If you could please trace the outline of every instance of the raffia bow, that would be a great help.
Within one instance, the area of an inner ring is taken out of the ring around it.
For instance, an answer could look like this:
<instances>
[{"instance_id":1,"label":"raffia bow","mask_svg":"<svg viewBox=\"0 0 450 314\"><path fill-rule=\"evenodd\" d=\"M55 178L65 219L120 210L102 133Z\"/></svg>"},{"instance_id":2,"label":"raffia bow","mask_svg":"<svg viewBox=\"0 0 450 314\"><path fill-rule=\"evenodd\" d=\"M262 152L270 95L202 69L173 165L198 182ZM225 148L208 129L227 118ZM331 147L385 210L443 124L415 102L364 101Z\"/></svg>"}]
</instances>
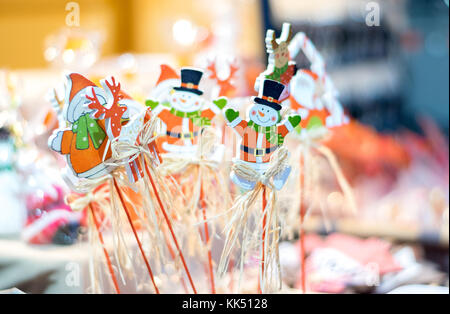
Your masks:
<instances>
[{"instance_id":1,"label":"raffia bow","mask_svg":"<svg viewBox=\"0 0 450 314\"><path fill-rule=\"evenodd\" d=\"M137 139L135 143L133 143L126 141L120 141L118 136L111 144L112 156L114 160L119 161L119 163L128 163L133 161L138 158L141 154L149 156L152 155L148 148L148 145L155 141L158 135L156 135L157 119L154 115L152 118L143 125L139 131Z\"/></svg>"},{"instance_id":2,"label":"raffia bow","mask_svg":"<svg viewBox=\"0 0 450 314\"><path fill-rule=\"evenodd\" d=\"M239 241L241 241L240 266L242 275L244 262L250 251L259 246L259 230L262 230L264 216L266 217L265 232L267 236L266 246L264 252L265 267L263 284L261 288L265 291L278 290L281 286L281 276L278 252L279 235L280 231L279 218L279 214L276 208L276 193L271 179L284 170L287 165L289 153L285 147L280 147L271 157L268 169L262 175L253 169L245 163L238 161L233 165L233 169L237 175L245 179L258 182L254 189L242 195L237 198L234 205L230 210L231 216L225 230L226 238L218 269L219 275L224 275L227 271L230 258ZM250 210L265 186L269 189L269 193L267 205L262 211L254 210ZM256 225L251 228L248 224L253 221ZM242 240L239 239L242 233Z\"/></svg>"},{"instance_id":3,"label":"raffia bow","mask_svg":"<svg viewBox=\"0 0 450 314\"><path fill-rule=\"evenodd\" d=\"M263 173L261 174L246 163L240 160L235 162L232 168L235 173L240 177L246 180L251 181L256 181L272 189L274 188L271 179L283 171L287 167L287 163L289 155L288 151L285 147L281 147L277 149L271 157L268 169Z\"/></svg>"},{"instance_id":4,"label":"raffia bow","mask_svg":"<svg viewBox=\"0 0 450 314\"><path fill-rule=\"evenodd\" d=\"M217 170L219 167L219 163L216 161L208 159L208 155L214 150L214 146L216 142L216 134L212 128L204 128L201 133L200 140L196 155L169 154L171 153L163 155L164 162L159 168L163 175L172 175L180 173L187 170L192 166L198 166L207 168L213 170Z\"/></svg>"},{"instance_id":5,"label":"raffia bow","mask_svg":"<svg viewBox=\"0 0 450 314\"><path fill-rule=\"evenodd\" d=\"M81 196L71 199L70 198L70 194L65 196L65 202L70 206L73 211L82 211L91 204L95 203L98 204L102 204L106 202L109 196L109 190L107 184L96 191L89 192Z\"/></svg>"}]
</instances>

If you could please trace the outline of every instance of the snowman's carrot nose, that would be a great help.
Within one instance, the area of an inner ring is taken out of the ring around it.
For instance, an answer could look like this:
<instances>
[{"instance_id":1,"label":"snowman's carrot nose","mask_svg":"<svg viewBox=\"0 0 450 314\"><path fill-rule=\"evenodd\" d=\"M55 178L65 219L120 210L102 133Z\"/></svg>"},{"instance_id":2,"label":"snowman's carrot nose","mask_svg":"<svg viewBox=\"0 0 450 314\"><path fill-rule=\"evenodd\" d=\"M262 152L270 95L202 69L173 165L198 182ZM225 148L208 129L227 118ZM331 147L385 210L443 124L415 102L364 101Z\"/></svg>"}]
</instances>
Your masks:
<instances>
[{"instance_id":1,"label":"snowman's carrot nose","mask_svg":"<svg viewBox=\"0 0 450 314\"><path fill-rule=\"evenodd\" d=\"M258 112L261 117L264 117L265 115L265 114L259 111Z\"/></svg>"}]
</instances>

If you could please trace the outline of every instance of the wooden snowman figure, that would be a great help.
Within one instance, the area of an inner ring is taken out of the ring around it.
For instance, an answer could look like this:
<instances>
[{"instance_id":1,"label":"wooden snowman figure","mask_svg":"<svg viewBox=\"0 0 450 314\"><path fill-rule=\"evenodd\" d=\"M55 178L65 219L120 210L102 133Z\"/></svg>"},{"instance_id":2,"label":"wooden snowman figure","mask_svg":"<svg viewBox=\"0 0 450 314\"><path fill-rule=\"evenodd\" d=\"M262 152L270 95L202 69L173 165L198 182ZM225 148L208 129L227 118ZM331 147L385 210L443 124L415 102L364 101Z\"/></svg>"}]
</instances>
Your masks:
<instances>
[{"instance_id":1,"label":"wooden snowman figure","mask_svg":"<svg viewBox=\"0 0 450 314\"><path fill-rule=\"evenodd\" d=\"M247 121L239 117L239 113L232 109L227 109L225 115L229 126L233 128L239 135L241 139L238 159L248 165L260 174L264 174L270 165L270 158L275 151L283 144L285 136L295 128L301 121L301 117L297 115L288 116L286 120L281 121L280 111L282 107L280 103L279 99L285 87L284 85L276 81L266 79L262 81L261 89L258 96L253 98L254 104L249 111L249 120ZM255 187L257 178L253 181L246 180L232 171L231 178L234 183L246 190L251 190ZM273 178L273 182L275 189L280 190L284 185L291 171L291 167L287 167Z\"/></svg>"},{"instance_id":2,"label":"wooden snowman figure","mask_svg":"<svg viewBox=\"0 0 450 314\"><path fill-rule=\"evenodd\" d=\"M210 104L205 104L204 99L200 96L204 93L199 89L199 84L203 74L201 70L190 68L181 68L181 86L175 87L171 90L170 95L167 102L160 103L152 100L147 100L146 105L150 107L152 114L157 116L162 120L165 130L162 131L162 136L157 139L158 150L162 153L171 153L187 155L193 155L196 153L198 140L202 127L210 125L211 121L221 110L226 104L226 99L219 99Z\"/></svg>"}]
</instances>

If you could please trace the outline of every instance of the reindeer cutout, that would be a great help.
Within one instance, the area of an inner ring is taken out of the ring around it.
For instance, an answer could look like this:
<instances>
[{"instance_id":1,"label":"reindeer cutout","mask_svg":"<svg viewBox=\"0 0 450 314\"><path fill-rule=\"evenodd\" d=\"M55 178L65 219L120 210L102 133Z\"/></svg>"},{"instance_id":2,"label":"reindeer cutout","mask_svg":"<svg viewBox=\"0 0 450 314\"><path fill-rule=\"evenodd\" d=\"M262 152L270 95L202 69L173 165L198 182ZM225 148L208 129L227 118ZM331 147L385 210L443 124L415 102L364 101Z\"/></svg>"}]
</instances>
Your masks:
<instances>
[{"instance_id":1,"label":"reindeer cutout","mask_svg":"<svg viewBox=\"0 0 450 314\"><path fill-rule=\"evenodd\" d=\"M120 135L122 127L121 121L124 114L128 107L119 104L119 101L123 99L123 95L121 95L120 83L116 83L114 77L111 77L111 83L106 80L102 80L101 83L108 95L107 99L109 99L112 103L103 104L100 102L95 91L93 87L91 90L93 96L86 95L86 99L91 101L88 105L89 109L93 110L92 116L97 119L105 119L107 127L107 133L110 139L113 140Z\"/></svg>"},{"instance_id":2,"label":"reindeer cutout","mask_svg":"<svg viewBox=\"0 0 450 314\"><path fill-rule=\"evenodd\" d=\"M235 60L229 64L229 73L228 77L224 78L219 78L218 73L216 66L216 61L211 61L207 67L210 72L209 78L215 81L219 88L218 96L220 97L224 96L225 97L231 97L236 88L233 84L233 82L236 78L236 74L239 69Z\"/></svg>"},{"instance_id":3,"label":"reindeer cutout","mask_svg":"<svg viewBox=\"0 0 450 314\"><path fill-rule=\"evenodd\" d=\"M258 77L255 83L255 91L259 91L261 80L268 79L276 81L285 85L285 89L280 97L281 102L287 99L290 93L289 84L292 78L296 73L296 66L295 62L291 60L289 50L289 44L293 38L291 26L289 23L284 23L282 29L281 37L277 39L274 30L268 29L265 40L267 53L269 53L267 69Z\"/></svg>"}]
</instances>

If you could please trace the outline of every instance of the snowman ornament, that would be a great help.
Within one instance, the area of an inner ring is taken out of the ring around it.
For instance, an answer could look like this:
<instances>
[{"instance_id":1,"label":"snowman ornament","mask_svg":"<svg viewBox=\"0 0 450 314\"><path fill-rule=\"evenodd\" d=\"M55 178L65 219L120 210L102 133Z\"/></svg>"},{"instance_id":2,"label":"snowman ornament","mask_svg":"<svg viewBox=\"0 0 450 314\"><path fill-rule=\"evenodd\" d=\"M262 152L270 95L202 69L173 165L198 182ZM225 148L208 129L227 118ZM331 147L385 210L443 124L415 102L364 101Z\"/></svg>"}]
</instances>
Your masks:
<instances>
[{"instance_id":1,"label":"snowman ornament","mask_svg":"<svg viewBox=\"0 0 450 314\"><path fill-rule=\"evenodd\" d=\"M205 104L205 100L200 96L204 93L199 89L199 84L203 74L201 70L190 68L181 68L181 86L174 87L167 96L167 101L161 103L153 100L147 100L146 104L153 115L157 115L163 123L162 134L157 140L158 150L162 153L171 153L187 155L194 155L197 151L198 138L203 127L211 124L211 120L226 106L226 99L222 98L216 100L211 104Z\"/></svg>"},{"instance_id":2,"label":"snowman ornament","mask_svg":"<svg viewBox=\"0 0 450 314\"><path fill-rule=\"evenodd\" d=\"M262 81L260 92L258 96L253 98L254 104L248 112L249 120L244 120L239 117L239 113L232 109L226 109L225 114L228 125L234 129L241 139L238 154L234 161L238 159L262 175L270 167L270 158L275 151L283 144L285 136L292 131L300 122L302 118L298 115L291 115L282 121L280 113L282 107L279 100L286 86L276 81L266 79ZM238 175L233 171L231 174L231 180L237 185L245 190L251 190L255 187L257 178L253 181L246 180ZM273 178L273 184L276 190L280 190L284 185L292 168L288 166Z\"/></svg>"}]
</instances>

